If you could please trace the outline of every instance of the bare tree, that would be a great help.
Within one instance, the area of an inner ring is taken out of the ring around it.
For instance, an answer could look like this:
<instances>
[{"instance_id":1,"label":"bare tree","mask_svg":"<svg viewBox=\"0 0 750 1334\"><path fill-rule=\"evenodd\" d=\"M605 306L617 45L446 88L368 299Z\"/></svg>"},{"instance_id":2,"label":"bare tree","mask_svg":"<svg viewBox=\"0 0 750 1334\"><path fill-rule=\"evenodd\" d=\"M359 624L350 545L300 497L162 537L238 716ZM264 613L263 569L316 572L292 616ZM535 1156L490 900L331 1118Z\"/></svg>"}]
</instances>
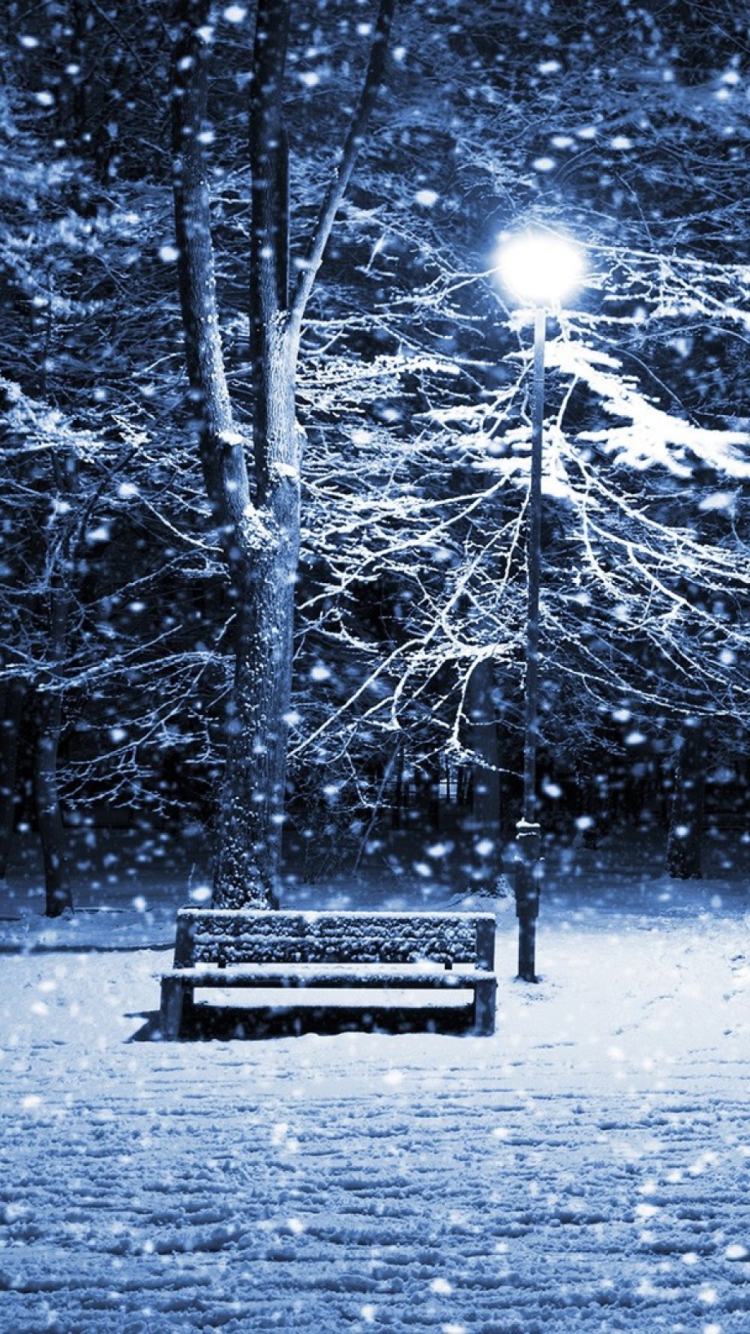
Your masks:
<instances>
[{"instance_id":1,"label":"bare tree","mask_svg":"<svg viewBox=\"0 0 750 1334\"><path fill-rule=\"evenodd\" d=\"M199 446L205 482L230 575L236 610L234 686L227 712L227 757L219 804L213 902L221 906L270 906L276 899L286 761L287 720L291 683L293 609L300 527L300 429L296 418L295 385L302 321L338 208L346 190L383 75L395 0L380 0L369 64L336 170L327 191L294 284L289 282L288 238L287 143L284 131L283 96L291 0L257 0L252 68L249 147L252 178L252 231L249 260L253 418L251 439L237 427L230 399L220 339L210 224L210 201L202 144L205 135L208 80L206 39L211 7L207 0L180 0L180 30L173 61L173 132L175 209L180 288L189 381L199 427Z\"/></svg>"}]
</instances>

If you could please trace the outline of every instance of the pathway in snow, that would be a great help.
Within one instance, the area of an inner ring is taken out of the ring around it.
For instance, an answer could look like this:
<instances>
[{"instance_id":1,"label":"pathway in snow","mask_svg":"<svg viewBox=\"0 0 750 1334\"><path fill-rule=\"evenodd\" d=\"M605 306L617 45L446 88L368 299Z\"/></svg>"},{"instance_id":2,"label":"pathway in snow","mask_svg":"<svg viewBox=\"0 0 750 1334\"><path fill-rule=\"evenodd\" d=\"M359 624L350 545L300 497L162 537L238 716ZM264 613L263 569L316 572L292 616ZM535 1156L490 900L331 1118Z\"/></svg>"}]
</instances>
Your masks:
<instances>
[{"instance_id":1,"label":"pathway in snow","mask_svg":"<svg viewBox=\"0 0 750 1334\"><path fill-rule=\"evenodd\" d=\"M515 925L505 917L500 930L501 1022L494 1038L352 1033L271 1040L165 1044L137 1040L158 1002L155 974L170 958L162 951L85 952L80 927L49 941L52 951L5 954L0 961L0 1329L9 1333L124 1334L223 1329L231 1331L435 1331L439 1334L521 1334L608 1331L746 1334L750 1326L750 1091L747 1005L750 959L744 906L692 920L617 916L599 922L575 912L551 910L539 940L547 977L537 989L512 983Z\"/></svg>"}]
</instances>

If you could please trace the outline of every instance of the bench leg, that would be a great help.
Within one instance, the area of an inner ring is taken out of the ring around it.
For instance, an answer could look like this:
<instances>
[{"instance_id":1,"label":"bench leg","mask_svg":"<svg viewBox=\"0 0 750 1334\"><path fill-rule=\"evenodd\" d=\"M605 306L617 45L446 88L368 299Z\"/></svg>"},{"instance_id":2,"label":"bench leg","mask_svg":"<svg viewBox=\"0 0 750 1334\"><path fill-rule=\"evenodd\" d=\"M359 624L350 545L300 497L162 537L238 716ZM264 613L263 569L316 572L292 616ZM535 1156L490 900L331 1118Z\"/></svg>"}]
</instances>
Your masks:
<instances>
[{"instance_id":1,"label":"bench leg","mask_svg":"<svg viewBox=\"0 0 750 1334\"><path fill-rule=\"evenodd\" d=\"M479 1035L492 1035L495 1029L497 984L495 979L479 983L475 986L474 1003L474 1032Z\"/></svg>"},{"instance_id":2,"label":"bench leg","mask_svg":"<svg viewBox=\"0 0 750 1334\"><path fill-rule=\"evenodd\" d=\"M177 1040L179 1036L182 1018L183 1002L183 981L178 978L164 977L161 982L161 997L160 1026L163 1040Z\"/></svg>"}]
</instances>

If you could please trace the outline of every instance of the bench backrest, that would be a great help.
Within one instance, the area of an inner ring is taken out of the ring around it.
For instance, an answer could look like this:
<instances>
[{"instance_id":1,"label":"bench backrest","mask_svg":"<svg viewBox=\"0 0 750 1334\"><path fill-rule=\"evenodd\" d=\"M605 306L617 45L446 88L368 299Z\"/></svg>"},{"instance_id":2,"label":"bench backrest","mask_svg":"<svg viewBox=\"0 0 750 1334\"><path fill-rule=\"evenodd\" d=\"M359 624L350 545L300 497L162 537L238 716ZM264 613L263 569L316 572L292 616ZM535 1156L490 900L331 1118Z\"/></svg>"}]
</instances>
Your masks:
<instances>
[{"instance_id":1,"label":"bench backrest","mask_svg":"<svg viewBox=\"0 0 750 1334\"><path fill-rule=\"evenodd\" d=\"M284 963L301 962L406 963L427 960L438 963L469 962L482 969L494 969L495 917L489 913L344 911L312 912L277 910L183 908L178 911L174 967L189 967L200 963L227 965L254 962Z\"/></svg>"}]
</instances>

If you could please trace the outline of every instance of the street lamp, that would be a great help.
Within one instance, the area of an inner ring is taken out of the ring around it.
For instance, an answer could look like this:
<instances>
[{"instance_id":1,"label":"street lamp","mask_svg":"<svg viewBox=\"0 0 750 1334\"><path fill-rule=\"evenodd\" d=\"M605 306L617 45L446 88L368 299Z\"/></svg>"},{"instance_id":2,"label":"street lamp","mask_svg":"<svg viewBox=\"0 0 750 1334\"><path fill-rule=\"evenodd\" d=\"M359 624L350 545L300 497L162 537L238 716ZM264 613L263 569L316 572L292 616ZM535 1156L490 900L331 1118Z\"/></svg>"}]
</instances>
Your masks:
<instances>
[{"instance_id":1,"label":"street lamp","mask_svg":"<svg viewBox=\"0 0 750 1334\"><path fill-rule=\"evenodd\" d=\"M536 920L539 910L541 828L537 818L536 774L538 742L540 585L541 567L542 463L544 405L544 357L548 311L558 306L563 298L577 286L583 275L583 257L581 249L567 239L550 234L527 232L508 237L500 246L498 268L501 282L525 306L535 309L532 405L532 433L528 509L527 550L527 604L525 658L523 797L522 817L516 827L519 856L515 869L516 911L519 923L519 952L518 977L525 981L536 982L535 957Z\"/></svg>"}]
</instances>

